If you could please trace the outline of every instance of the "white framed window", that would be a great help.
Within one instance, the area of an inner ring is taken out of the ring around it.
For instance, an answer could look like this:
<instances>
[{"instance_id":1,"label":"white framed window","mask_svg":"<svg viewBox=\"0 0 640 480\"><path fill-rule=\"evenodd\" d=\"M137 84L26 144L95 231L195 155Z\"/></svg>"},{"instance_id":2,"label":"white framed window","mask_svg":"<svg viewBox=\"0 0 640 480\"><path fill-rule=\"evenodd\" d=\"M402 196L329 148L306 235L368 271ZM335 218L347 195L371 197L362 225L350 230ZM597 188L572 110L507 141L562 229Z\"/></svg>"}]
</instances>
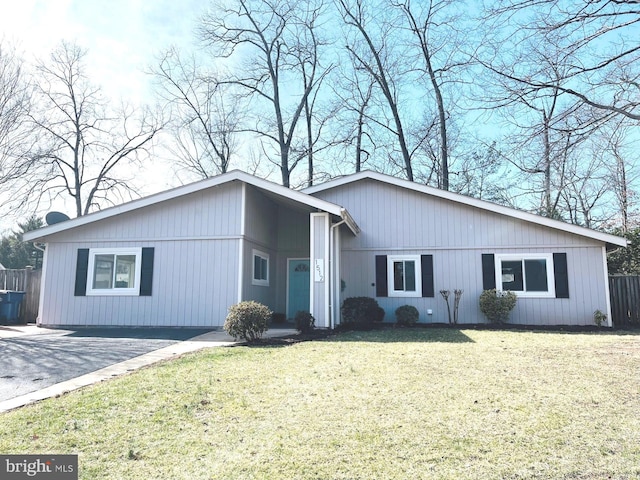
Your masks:
<instances>
[{"instance_id":1,"label":"white framed window","mask_svg":"<svg viewBox=\"0 0 640 480\"><path fill-rule=\"evenodd\" d=\"M422 297L422 283L421 260L419 255L391 255L387 257L388 293L389 297Z\"/></svg>"},{"instance_id":2,"label":"white framed window","mask_svg":"<svg viewBox=\"0 0 640 480\"><path fill-rule=\"evenodd\" d=\"M269 286L269 254L254 249L252 252L253 259L253 263L252 284L255 285L265 286Z\"/></svg>"},{"instance_id":3,"label":"white framed window","mask_svg":"<svg viewBox=\"0 0 640 480\"><path fill-rule=\"evenodd\" d=\"M552 254L495 254L496 290L511 291L515 293L520 297L541 298L555 297L554 267Z\"/></svg>"},{"instance_id":4,"label":"white framed window","mask_svg":"<svg viewBox=\"0 0 640 480\"><path fill-rule=\"evenodd\" d=\"M89 250L89 256L86 295L139 295L140 289L141 268L142 248L95 248Z\"/></svg>"}]
</instances>

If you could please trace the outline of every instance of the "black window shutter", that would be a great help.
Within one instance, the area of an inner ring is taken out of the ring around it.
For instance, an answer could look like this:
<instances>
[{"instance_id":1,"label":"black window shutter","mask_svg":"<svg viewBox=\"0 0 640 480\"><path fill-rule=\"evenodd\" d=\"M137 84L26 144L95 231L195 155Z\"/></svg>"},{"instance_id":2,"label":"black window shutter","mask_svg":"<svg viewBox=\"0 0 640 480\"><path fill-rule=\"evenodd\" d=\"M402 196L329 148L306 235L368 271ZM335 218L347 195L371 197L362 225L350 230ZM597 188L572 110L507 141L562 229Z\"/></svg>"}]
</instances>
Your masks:
<instances>
[{"instance_id":1,"label":"black window shutter","mask_svg":"<svg viewBox=\"0 0 640 480\"><path fill-rule=\"evenodd\" d=\"M76 274L75 281L74 296L86 296L86 292L88 272L89 249L77 249L77 255Z\"/></svg>"},{"instance_id":2,"label":"black window shutter","mask_svg":"<svg viewBox=\"0 0 640 480\"><path fill-rule=\"evenodd\" d=\"M495 267L494 254L482 254L482 270L483 286L483 290L495 289L496 287Z\"/></svg>"},{"instance_id":3,"label":"black window shutter","mask_svg":"<svg viewBox=\"0 0 640 480\"><path fill-rule=\"evenodd\" d=\"M554 253L553 255L556 298L569 298L568 274L566 253Z\"/></svg>"},{"instance_id":4,"label":"black window shutter","mask_svg":"<svg viewBox=\"0 0 640 480\"><path fill-rule=\"evenodd\" d=\"M434 281L433 260L433 255L421 255L421 263L422 285L422 297L435 297Z\"/></svg>"},{"instance_id":5,"label":"black window shutter","mask_svg":"<svg viewBox=\"0 0 640 480\"><path fill-rule=\"evenodd\" d=\"M142 248L141 271L141 282L139 296L151 296L152 294L153 273L154 255L154 247L148 247L146 248Z\"/></svg>"},{"instance_id":6,"label":"black window shutter","mask_svg":"<svg viewBox=\"0 0 640 480\"><path fill-rule=\"evenodd\" d=\"M376 297L388 297L387 272L387 255L377 255L375 258L376 294Z\"/></svg>"}]
</instances>

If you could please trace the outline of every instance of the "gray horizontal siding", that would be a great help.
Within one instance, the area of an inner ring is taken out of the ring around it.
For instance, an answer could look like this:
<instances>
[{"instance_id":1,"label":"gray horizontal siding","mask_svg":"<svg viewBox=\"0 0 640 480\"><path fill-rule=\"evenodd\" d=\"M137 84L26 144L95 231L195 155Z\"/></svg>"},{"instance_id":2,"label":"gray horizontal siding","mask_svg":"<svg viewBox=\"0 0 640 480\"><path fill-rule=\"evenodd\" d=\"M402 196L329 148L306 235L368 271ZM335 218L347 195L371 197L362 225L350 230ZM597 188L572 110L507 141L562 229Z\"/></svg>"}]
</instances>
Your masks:
<instances>
[{"instance_id":1,"label":"gray horizontal siding","mask_svg":"<svg viewBox=\"0 0 640 480\"><path fill-rule=\"evenodd\" d=\"M47 238L48 250L40 320L45 325L165 326L194 327L223 325L228 306L237 302L241 229L242 185L235 182L147 207L95 223L79 227ZM97 296L73 297L77 248L122 247L155 247L153 289L152 297Z\"/></svg>"},{"instance_id":2,"label":"gray horizontal siding","mask_svg":"<svg viewBox=\"0 0 640 480\"><path fill-rule=\"evenodd\" d=\"M248 241L244 243L245 247L244 260L244 274L243 278L246 279L243 289L242 300L251 300L259 302L267 306L274 311L277 308L276 295L278 280L276 273L277 257L277 253L271 249ZM253 248L269 255L269 285L252 285L253 267Z\"/></svg>"},{"instance_id":3,"label":"gray horizontal siding","mask_svg":"<svg viewBox=\"0 0 640 480\"><path fill-rule=\"evenodd\" d=\"M277 245L277 232L278 206L258 190L251 186L247 186L245 200L246 209L244 230L243 275L244 282L243 286L242 299L260 302L273 310L276 306L276 297L277 277L275 273L277 261L276 249ZM253 249L258 250L269 255L269 286L252 284L253 272Z\"/></svg>"},{"instance_id":4,"label":"gray horizontal siding","mask_svg":"<svg viewBox=\"0 0 640 480\"><path fill-rule=\"evenodd\" d=\"M195 241L171 241L141 244L128 242L109 242L50 244L47 259L45 287L42 293L45 307L41 313L40 322L46 326L82 325L97 326L165 326L188 327L214 327L223 325L228 306L236 302L237 296L239 247L238 240L199 240ZM149 297L121 296L96 296L74 297L74 285L77 248L122 247L129 246L155 247L153 290L153 295Z\"/></svg>"},{"instance_id":5,"label":"gray horizontal siding","mask_svg":"<svg viewBox=\"0 0 640 480\"><path fill-rule=\"evenodd\" d=\"M241 232L241 214L242 200L241 183L231 183L140 209L54 235L46 239L47 242L77 241L80 237L83 241L124 240L143 242L147 241L181 239L190 238L197 239L237 237Z\"/></svg>"},{"instance_id":6,"label":"gray horizontal siding","mask_svg":"<svg viewBox=\"0 0 640 480\"><path fill-rule=\"evenodd\" d=\"M411 304L419 309L421 322L448 322L446 303L438 291L460 289L464 290L459 310L459 322L464 323L482 323L486 321L479 309L478 301L482 288L481 253L542 253L567 252L570 299L542 299L520 298L511 318L511 323L528 324L571 324L589 325L593 323L593 311L599 309L606 312L605 283L601 243L587 238L496 214L488 211L429 196L372 180L364 180L315 194L320 198L344 206L356 220L362 231L358 237L347 235L343 236L341 275L346 284L342 299L353 296L375 296L375 255L420 254L433 254L435 291L435 298L377 298L379 304L386 310L386 321L395 321L394 311L400 305ZM429 308L434 312L431 316L426 315ZM453 306L453 293L449 302Z\"/></svg>"},{"instance_id":7,"label":"gray horizontal siding","mask_svg":"<svg viewBox=\"0 0 640 480\"><path fill-rule=\"evenodd\" d=\"M537 225L477 208L430 196L372 180L364 180L314 194L323 199L344 206L356 220L362 231L357 237L346 238L345 248L364 249L386 248L411 249L490 248L516 245L526 247L572 245L597 245L593 240Z\"/></svg>"},{"instance_id":8,"label":"gray horizontal siding","mask_svg":"<svg viewBox=\"0 0 640 480\"><path fill-rule=\"evenodd\" d=\"M479 297L482 292L482 276L481 253L474 250L457 249L433 251L427 250L406 250L406 255L433 254L435 294L434 298L376 297L375 280L375 255L397 254L397 251L347 251L342 254L341 275L346 287L340 297L368 296L375 298L386 313L385 322L395 322L395 309L402 305L413 305L420 311L420 323L448 323L448 317L446 304L439 291L450 290L451 294L449 301L453 312L453 291L460 288L464 291L459 308L459 322L472 324L487 322L479 308ZM605 292L603 288L604 274L601 264L601 255L597 249L589 248L566 248L569 276L570 299L544 298L519 298L509 323L531 325L592 325L595 309L606 310ZM504 249L494 253L547 253L545 249ZM434 314L427 315L429 308Z\"/></svg>"},{"instance_id":9,"label":"gray horizontal siding","mask_svg":"<svg viewBox=\"0 0 640 480\"><path fill-rule=\"evenodd\" d=\"M278 222L278 205L267 197L254 187L247 186L245 201L246 207L244 233L247 239L266 248L272 249L277 245Z\"/></svg>"}]
</instances>

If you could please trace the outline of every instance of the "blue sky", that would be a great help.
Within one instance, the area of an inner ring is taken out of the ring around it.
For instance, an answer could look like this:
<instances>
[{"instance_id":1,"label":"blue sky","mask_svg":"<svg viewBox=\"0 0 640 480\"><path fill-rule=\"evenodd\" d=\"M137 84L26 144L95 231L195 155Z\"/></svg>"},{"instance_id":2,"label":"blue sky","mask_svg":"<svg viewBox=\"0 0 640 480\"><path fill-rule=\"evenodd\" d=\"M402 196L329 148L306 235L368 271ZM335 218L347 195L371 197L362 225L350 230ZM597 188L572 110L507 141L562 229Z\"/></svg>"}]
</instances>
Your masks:
<instances>
[{"instance_id":1,"label":"blue sky","mask_svg":"<svg viewBox=\"0 0 640 480\"><path fill-rule=\"evenodd\" d=\"M152 91L153 78L145 72L157 64L158 54L173 44L181 50L189 51L196 42L194 31L200 18L210 4L210 0L0 0L0 39L17 47L27 61L37 57L45 59L61 40L71 41L88 50L86 72L91 81L101 87L105 95L117 101L121 98L133 105L155 101ZM152 163L144 174L131 174L141 183L138 193L145 195L175 186L182 181L193 180L176 173L174 168L162 160L162 142ZM481 133L488 142L490 134L499 138L508 127L498 124L499 119L486 115L478 118L476 111L460 121L459 128L466 128L465 122L473 127L472 133ZM6 220L6 214L0 221L0 232L15 225L15 219ZM75 209L54 204L51 209L69 212ZM271 180L278 181L276 169ZM298 168L299 175L304 175L303 169ZM482 97L484 90L476 94ZM231 168L242 166L236 163ZM475 0L469 4L478 5ZM420 108L420 102L414 102Z\"/></svg>"},{"instance_id":2,"label":"blue sky","mask_svg":"<svg viewBox=\"0 0 640 480\"><path fill-rule=\"evenodd\" d=\"M98 85L106 96L116 101L122 100L134 106L155 102L152 92L152 77L147 73L161 51L172 45L189 50L196 41L194 31L198 20L207 8L208 2L201 0L0 0L1 9L0 22L0 40L14 46L28 64L38 58L47 59L51 51L63 40L74 42L89 51L85 58L88 77L93 84ZM143 194L149 194L175 185L175 177L168 166L164 168L156 164L153 172L144 175L144 182L139 191ZM16 217L5 215L0 221L0 233L15 228ZM48 208L70 212L73 208L59 201Z\"/></svg>"},{"instance_id":3,"label":"blue sky","mask_svg":"<svg viewBox=\"0 0 640 480\"><path fill-rule=\"evenodd\" d=\"M45 57L62 40L73 41L88 51L87 61L90 78L109 96L122 97L133 103L150 99L149 90L151 79L144 73L160 51L170 45L187 46L194 41L194 27L199 17L206 8L207 2L198 0L2 0L2 14L0 18L0 36L16 46L28 61L35 57Z\"/></svg>"}]
</instances>

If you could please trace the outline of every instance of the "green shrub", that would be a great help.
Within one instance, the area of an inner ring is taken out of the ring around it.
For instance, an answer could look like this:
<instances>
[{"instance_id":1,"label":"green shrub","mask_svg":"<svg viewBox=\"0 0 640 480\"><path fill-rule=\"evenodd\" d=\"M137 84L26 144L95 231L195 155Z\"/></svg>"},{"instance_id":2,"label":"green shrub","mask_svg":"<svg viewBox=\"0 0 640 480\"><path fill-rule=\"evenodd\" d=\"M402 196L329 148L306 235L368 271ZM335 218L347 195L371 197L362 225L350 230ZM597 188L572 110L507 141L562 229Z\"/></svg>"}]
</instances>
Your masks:
<instances>
[{"instance_id":1,"label":"green shrub","mask_svg":"<svg viewBox=\"0 0 640 480\"><path fill-rule=\"evenodd\" d=\"M511 311L516 306L517 297L515 293L508 291L496 291L496 289L492 289L490 290L484 290L480 296L479 301L481 311L491 323L502 324L507 322Z\"/></svg>"},{"instance_id":2,"label":"green shrub","mask_svg":"<svg viewBox=\"0 0 640 480\"><path fill-rule=\"evenodd\" d=\"M414 326L418 322L419 318L419 313L416 307L409 305L404 305L399 307L395 310L396 320L397 325L402 326Z\"/></svg>"},{"instance_id":3,"label":"green shrub","mask_svg":"<svg viewBox=\"0 0 640 480\"><path fill-rule=\"evenodd\" d=\"M344 300L341 308L342 318L342 325L346 328L361 330L372 329L374 322L381 322L384 317L384 310L380 307L375 299L368 297L351 297Z\"/></svg>"},{"instance_id":4,"label":"green shrub","mask_svg":"<svg viewBox=\"0 0 640 480\"><path fill-rule=\"evenodd\" d=\"M598 310L594 311L594 323L599 327L600 327L607 322L607 314L603 313L602 311L598 309Z\"/></svg>"},{"instance_id":5,"label":"green shrub","mask_svg":"<svg viewBox=\"0 0 640 480\"><path fill-rule=\"evenodd\" d=\"M286 323L287 319L285 314L283 313L276 313L274 312L271 317L271 323L274 324L282 324Z\"/></svg>"},{"instance_id":6,"label":"green shrub","mask_svg":"<svg viewBox=\"0 0 640 480\"><path fill-rule=\"evenodd\" d=\"M266 306L254 301L244 301L230 307L223 327L225 331L236 339L242 338L248 342L254 342L260 339L268 327L268 322L272 315L271 310Z\"/></svg>"},{"instance_id":7,"label":"green shrub","mask_svg":"<svg viewBox=\"0 0 640 480\"><path fill-rule=\"evenodd\" d=\"M313 331L315 327L315 320L311 313L304 311L298 311L295 316L295 322L296 328L299 332L304 333L309 333Z\"/></svg>"}]
</instances>

